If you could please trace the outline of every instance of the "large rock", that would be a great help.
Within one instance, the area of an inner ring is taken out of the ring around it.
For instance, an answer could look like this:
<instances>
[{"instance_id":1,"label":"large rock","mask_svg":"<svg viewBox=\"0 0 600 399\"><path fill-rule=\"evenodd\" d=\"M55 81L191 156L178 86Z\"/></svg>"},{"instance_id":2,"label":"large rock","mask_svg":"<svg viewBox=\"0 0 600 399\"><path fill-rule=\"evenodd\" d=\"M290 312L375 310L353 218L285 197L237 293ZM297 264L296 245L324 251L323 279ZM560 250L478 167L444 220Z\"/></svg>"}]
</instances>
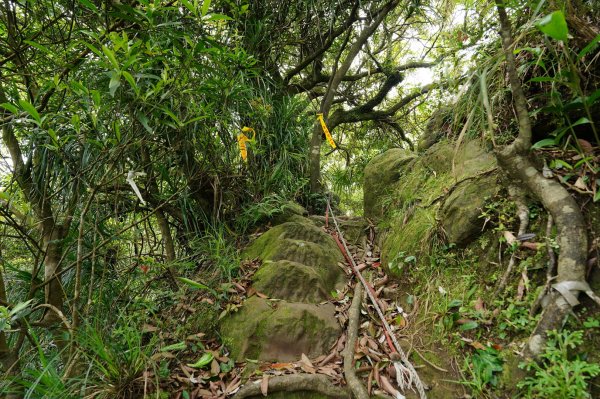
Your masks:
<instances>
[{"instance_id":1,"label":"large rock","mask_svg":"<svg viewBox=\"0 0 600 399\"><path fill-rule=\"evenodd\" d=\"M480 217L486 198L498 193L500 187L496 182L497 177L494 171L496 164L495 157L485 149L480 140L467 141L457 149L455 144L443 140L433 145L423 154L402 165L399 172L397 167L392 167L395 175L400 177L388 188L393 195L388 195L388 209L384 219L385 234L381 234L382 262L392 273L399 273L406 265L405 259L415 256L420 260L426 257L431 245L440 237L440 231L444 232L448 241L463 245L468 243L481 228L483 221ZM375 158L366 170L379 167L383 164ZM380 171L380 175L385 175L384 171ZM384 212L380 206L379 211Z\"/></svg>"},{"instance_id":2,"label":"large rock","mask_svg":"<svg viewBox=\"0 0 600 399\"><path fill-rule=\"evenodd\" d=\"M484 224L484 220L481 216L486 200L495 195L498 191L499 187L496 182L496 175L483 176L470 180L466 180L458 184L457 187L448 197L440 210L440 215L441 225L448 241L460 245L468 244L474 237L481 233Z\"/></svg>"},{"instance_id":3,"label":"large rock","mask_svg":"<svg viewBox=\"0 0 600 399\"><path fill-rule=\"evenodd\" d=\"M381 219L384 213L384 207L383 205L386 201L386 197L392 193L390 187L399 180L401 175L405 172L405 165L415 158L415 155L405 150L398 148L393 148L375 157L367 166L364 171L364 182L363 186L364 198L364 216L375 221Z\"/></svg>"},{"instance_id":4,"label":"large rock","mask_svg":"<svg viewBox=\"0 0 600 399\"><path fill-rule=\"evenodd\" d=\"M335 308L331 303L319 304L330 298L330 294L339 284L343 284L344 274L337 264L344 259L333 239L311 221L298 214L294 214L291 219L270 229L249 246L243 256L250 259L259 258L264 262L253 277L253 289L269 296L270 300L251 296L237 312L224 318L221 324L221 333L234 358L240 360L247 358L269 361L283 362L300 359L302 352L311 358L327 353L342 332L335 316Z\"/></svg>"},{"instance_id":5,"label":"large rock","mask_svg":"<svg viewBox=\"0 0 600 399\"><path fill-rule=\"evenodd\" d=\"M335 309L333 305L328 303L323 305L298 303L291 303L284 301L274 302L254 296L246 300L240 310L223 321L221 328L223 340L230 350L233 358L237 361L242 361L247 358L264 361L283 362L298 360L303 353L310 357L314 357L327 353L341 333L341 329L335 317Z\"/></svg>"},{"instance_id":6,"label":"large rock","mask_svg":"<svg viewBox=\"0 0 600 399\"><path fill-rule=\"evenodd\" d=\"M270 261L265 263L256 273L253 279L253 288L273 298L283 299L288 301L312 303L318 303L330 299L330 293L335 287L337 280L327 269L316 268L299 263L286 260L281 260L274 262ZM304 287L304 289L297 289L300 287Z\"/></svg>"}]
</instances>

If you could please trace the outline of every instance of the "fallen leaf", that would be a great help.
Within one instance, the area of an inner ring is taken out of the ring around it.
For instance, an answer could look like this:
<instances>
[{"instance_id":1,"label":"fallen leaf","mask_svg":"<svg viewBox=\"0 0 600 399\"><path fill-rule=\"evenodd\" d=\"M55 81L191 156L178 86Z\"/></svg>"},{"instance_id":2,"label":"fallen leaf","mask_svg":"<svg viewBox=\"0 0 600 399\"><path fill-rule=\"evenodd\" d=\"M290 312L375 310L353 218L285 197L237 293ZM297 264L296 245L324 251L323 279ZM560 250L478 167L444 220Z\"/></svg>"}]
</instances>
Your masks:
<instances>
[{"instance_id":1,"label":"fallen leaf","mask_svg":"<svg viewBox=\"0 0 600 399\"><path fill-rule=\"evenodd\" d=\"M264 374L260 385L262 395L266 397L268 393L268 389L269 377L267 374Z\"/></svg>"},{"instance_id":2,"label":"fallen leaf","mask_svg":"<svg viewBox=\"0 0 600 399\"><path fill-rule=\"evenodd\" d=\"M381 388L382 388L391 395L395 398L397 398L399 394L400 395L399 391L394 388L388 379L384 376L380 376L381 384Z\"/></svg>"},{"instance_id":3,"label":"fallen leaf","mask_svg":"<svg viewBox=\"0 0 600 399\"><path fill-rule=\"evenodd\" d=\"M473 342L469 344L476 349L484 350L487 348L484 345L477 341Z\"/></svg>"},{"instance_id":4,"label":"fallen leaf","mask_svg":"<svg viewBox=\"0 0 600 399\"><path fill-rule=\"evenodd\" d=\"M589 190L588 189L587 185L584 180L580 175L574 184L574 188L575 187L581 190L585 191Z\"/></svg>"},{"instance_id":5,"label":"fallen leaf","mask_svg":"<svg viewBox=\"0 0 600 399\"><path fill-rule=\"evenodd\" d=\"M480 297L478 297L474 304L474 309L477 311L482 311L485 309L483 301Z\"/></svg>"},{"instance_id":6,"label":"fallen leaf","mask_svg":"<svg viewBox=\"0 0 600 399\"><path fill-rule=\"evenodd\" d=\"M503 235L507 243L510 245L517 241L517 240L513 233L509 231L505 231L504 230Z\"/></svg>"}]
</instances>

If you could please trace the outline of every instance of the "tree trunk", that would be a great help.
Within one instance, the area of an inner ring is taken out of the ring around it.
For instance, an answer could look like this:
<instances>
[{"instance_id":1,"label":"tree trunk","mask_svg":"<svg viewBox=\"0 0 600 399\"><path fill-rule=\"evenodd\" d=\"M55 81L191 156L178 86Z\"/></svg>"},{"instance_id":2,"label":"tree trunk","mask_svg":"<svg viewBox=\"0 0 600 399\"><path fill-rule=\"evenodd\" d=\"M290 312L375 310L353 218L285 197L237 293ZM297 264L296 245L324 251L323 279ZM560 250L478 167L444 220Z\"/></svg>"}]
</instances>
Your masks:
<instances>
[{"instance_id":1,"label":"tree trunk","mask_svg":"<svg viewBox=\"0 0 600 399\"><path fill-rule=\"evenodd\" d=\"M323 115L326 121L338 88L344 77L350 68L354 60L363 46L388 14L393 9L397 6L399 0L392 0L385 4L375 15L371 23L362 30L355 41L350 48L343 62L332 76L325 95L321 104L320 111ZM323 133L319 122L315 120L311 141L310 164L310 185L312 193L317 193L322 191L322 185L320 171L320 149Z\"/></svg>"}]
</instances>

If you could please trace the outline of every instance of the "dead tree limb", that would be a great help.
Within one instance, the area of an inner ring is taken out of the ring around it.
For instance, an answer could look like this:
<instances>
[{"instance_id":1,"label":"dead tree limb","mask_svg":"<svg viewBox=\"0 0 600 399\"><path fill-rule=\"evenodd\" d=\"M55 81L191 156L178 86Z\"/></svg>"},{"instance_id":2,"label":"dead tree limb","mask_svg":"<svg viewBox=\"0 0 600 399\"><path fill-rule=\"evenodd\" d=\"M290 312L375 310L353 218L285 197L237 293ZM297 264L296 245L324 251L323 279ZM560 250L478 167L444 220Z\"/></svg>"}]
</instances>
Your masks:
<instances>
[{"instance_id":1,"label":"dead tree limb","mask_svg":"<svg viewBox=\"0 0 600 399\"><path fill-rule=\"evenodd\" d=\"M363 293L363 288L361 283L357 281L354 292L354 297L348 313L349 321L347 331L347 335L346 346L343 352L344 366L344 372L346 381L355 399L369 399L369 395L365 387L357 376L355 370L355 364L354 360L355 348L358 335L358 331L360 323L360 312Z\"/></svg>"}]
</instances>

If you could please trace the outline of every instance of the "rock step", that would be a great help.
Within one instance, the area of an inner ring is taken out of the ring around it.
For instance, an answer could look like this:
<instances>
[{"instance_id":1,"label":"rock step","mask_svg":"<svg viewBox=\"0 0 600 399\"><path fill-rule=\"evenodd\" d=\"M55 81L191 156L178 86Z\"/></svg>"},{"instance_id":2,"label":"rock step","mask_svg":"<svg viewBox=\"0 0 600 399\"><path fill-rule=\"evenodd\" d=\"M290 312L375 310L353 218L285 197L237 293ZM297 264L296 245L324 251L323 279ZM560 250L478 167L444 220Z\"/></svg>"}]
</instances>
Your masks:
<instances>
[{"instance_id":1,"label":"rock step","mask_svg":"<svg viewBox=\"0 0 600 399\"><path fill-rule=\"evenodd\" d=\"M245 252L243 257L247 259L259 258L264 262L253 277L253 288L272 299L265 299L254 296L247 299L237 313L227 316L221 323L221 334L234 359L241 361L247 358L264 361L283 362L298 360L303 353L312 358L328 353L342 332L335 315L335 307L330 303L322 303L332 298L330 293L345 282L345 276L336 263L343 261L343 257L334 240L311 220L299 215L293 215L292 220L273 227L257 239Z\"/></svg>"}]
</instances>

